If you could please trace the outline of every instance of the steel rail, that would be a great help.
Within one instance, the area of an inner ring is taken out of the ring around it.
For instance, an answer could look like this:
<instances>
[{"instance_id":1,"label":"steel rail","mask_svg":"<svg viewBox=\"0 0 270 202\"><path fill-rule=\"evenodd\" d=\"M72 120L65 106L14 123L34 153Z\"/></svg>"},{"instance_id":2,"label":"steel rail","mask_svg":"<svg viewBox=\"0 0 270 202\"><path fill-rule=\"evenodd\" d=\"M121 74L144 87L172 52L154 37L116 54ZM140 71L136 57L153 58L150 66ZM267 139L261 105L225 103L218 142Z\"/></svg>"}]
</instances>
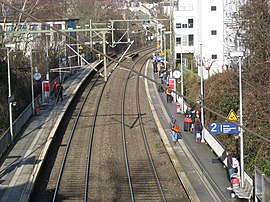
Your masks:
<instances>
[{"instance_id":1,"label":"steel rail","mask_svg":"<svg viewBox=\"0 0 270 202\"><path fill-rule=\"evenodd\" d=\"M139 88L140 80L140 76L137 77L136 94L136 99L137 109L139 117L140 126L142 135L144 140L146 150L147 150L148 157L152 167L156 180L158 184L159 189L162 196L163 201L165 202L166 200L161 184L157 173L156 169L151 153L147 139L145 129L143 123L141 110L140 103ZM143 69L143 65L144 67L147 61L146 59L143 64L141 66L140 73ZM148 57L147 59L149 59Z\"/></svg>"},{"instance_id":2,"label":"steel rail","mask_svg":"<svg viewBox=\"0 0 270 202\"><path fill-rule=\"evenodd\" d=\"M66 147L66 148L60 169L57 182L54 193L53 200L51 201L55 202L56 200L57 195L59 190L61 180L63 173L63 172L67 158L73 136L75 132L76 127L78 123L80 116L85 104L88 97L90 93L94 87L96 82L97 82L100 77L100 75L98 75L91 86L86 96L83 101L82 106L81 106L79 111L77 115L74 123L72 127L72 129L70 133L68 143Z\"/></svg>"},{"instance_id":3,"label":"steel rail","mask_svg":"<svg viewBox=\"0 0 270 202\"><path fill-rule=\"evenodd\" d=\"M125 123L125 115L124 117L125 111L124 109L125 105L125 100L127 88L128 81L132 72L131 70L127 75L122 96L122 135L124 151L125 161L128 178L130 191L131 197L132 202L136 201L135 200L133 186L132 181L129 164L127 147L126 142ZM151 153L149 157L150 148L149 150L149 146L147 150L149 160L153 169L154 174L158 184L159 189L161 193L163 201L166 201L161 185L155 168L153 168L153 163L151 155ZM138 111L138 112L140 119L140 123L142 126L142 119L140 111ZM137 62L132 65L131 69L135 68L136 64L139 60ZM138 90L136 90L136 95L137 97ZM143 135L144 137L145 135L145 131ZM151 53L152 51L148 52ZM146 62L145 60L144 64Z\"/></svg>"},{"instance_id":4,"label":"steel rail","mask_svg":"<svg viewBox=\"0 0 270 202\"><path fill-rule=\"evenodd\" d=\"M108 82L105 82L100 92L100 95L98 99L98 103L97 103L95 112L94 117L92 123L92 125L90 137L88 151L87 166L86 170L85 183L86 183L85 187L84 198L84 202L87 202L88 200L88 190L90 170L91 158L91 154L93 143L93 139L95 131L96 122L98 114L99 108L101 101L103 93Z\"/></svg>"}]
</instances>

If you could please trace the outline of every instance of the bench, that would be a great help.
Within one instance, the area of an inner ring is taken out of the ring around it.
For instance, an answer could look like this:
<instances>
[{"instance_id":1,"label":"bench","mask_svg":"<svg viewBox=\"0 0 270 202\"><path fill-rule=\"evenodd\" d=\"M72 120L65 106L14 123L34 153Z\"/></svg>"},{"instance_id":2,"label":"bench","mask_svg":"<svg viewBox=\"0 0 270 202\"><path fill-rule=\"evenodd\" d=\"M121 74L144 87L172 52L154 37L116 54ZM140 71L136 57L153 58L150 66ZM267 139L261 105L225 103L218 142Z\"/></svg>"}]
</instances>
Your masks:
<instances>
[{"instance_id":1,"label":"bench","mask_svg":"<svg viewBox=\"0 0 270 202\"><path fill-rule=\"evenodd\" d=\"M246 199L250 200L251 197L253 192L253 187L246 179L244 182L244 186L236 189L233 189L233 191L238 198Z\"/></svg>"}]
</instances>

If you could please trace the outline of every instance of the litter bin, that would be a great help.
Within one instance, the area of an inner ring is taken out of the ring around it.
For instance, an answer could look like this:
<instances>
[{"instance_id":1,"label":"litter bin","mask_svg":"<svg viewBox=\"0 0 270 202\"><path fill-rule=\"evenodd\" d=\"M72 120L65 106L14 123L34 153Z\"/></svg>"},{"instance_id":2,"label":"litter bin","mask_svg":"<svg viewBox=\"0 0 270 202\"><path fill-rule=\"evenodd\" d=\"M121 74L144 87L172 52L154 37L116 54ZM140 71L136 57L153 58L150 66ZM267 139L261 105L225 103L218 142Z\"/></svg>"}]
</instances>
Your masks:
<instances>
[{"instance_id":1,"label":"litter bin","mask_svg":"<svg viewBox=\"0 0 270 202\"><path fill-rule=\"evenodd\" d=\"M181 113L181 108L180 103L177 103L176 106L176 111L177 113Z\"/></svg>"},{"instance_id":2,"label":"litter bin","mask_svg":"<svg viewBox=\"0 0 270 202\"><path fill-rule=\"evenodd\" d=\"M231 179L232 187L233 190L238 190L240 186L240 176L236 173L235 173L231 175Z\"/></svg>"},{"instance_id":3,"label":"litter bin","mask_svg":"<svg viewBox=\"0 0 270 202\"><path fill-rule=\"evenodd\" d=\"M190 131L191 124L192 120L190 116L188 115L187 115L184 120L184 131Z\"/></svg>"}]
</instances>

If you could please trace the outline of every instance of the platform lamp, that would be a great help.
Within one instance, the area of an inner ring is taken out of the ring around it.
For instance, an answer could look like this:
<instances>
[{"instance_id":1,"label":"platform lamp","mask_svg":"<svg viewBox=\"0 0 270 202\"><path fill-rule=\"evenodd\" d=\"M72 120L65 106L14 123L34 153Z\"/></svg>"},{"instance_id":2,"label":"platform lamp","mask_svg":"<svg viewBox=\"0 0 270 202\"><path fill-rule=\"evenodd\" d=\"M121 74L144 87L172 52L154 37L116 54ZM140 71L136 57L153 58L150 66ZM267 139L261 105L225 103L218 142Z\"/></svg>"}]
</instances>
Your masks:
<instances>
[{"instance_id":1,"label":"platform lamp","mask_svg":"<svg viewBox=\"0 0 270 202\"><path fill-rule=\"evenodd\" d=\"M240 139L240 165L241 183L241 187L245 186L244 185L244 154L243 143L244 145L243 138L243 128L242 130L243 122L242 99L242 66L241 68L242 62L243 52L230 52L229 55L231 58L236 57L238 57L239 73L239 96L240 118L240 131L239 135Z\"/></svg>"},{"instance_id":2,"label":"platform lamp","mask_svg":"<svg viewBox=\"0 0 270 202\"><path fill-rule=\"evenodd\" d=\"M11 87L10 70L10 64L9 57L11 50L12 52L15 47L15 44L6 44L5 46L7 49L7 58L8 74L8 97L9 111L9 115L10 131L11 143L13 143L13 130L12 113L12 106L14 102L14 98L11 93Z\"/></svg>"},{"instance_id":3,"label":"platform lamp","mask_svg":"<svg viewBox=\"0 0 270 202\"><path fill-rule=\"evenodd\" d=\"M200 102L201 108L200 106L201 114L201 122L204 127L204 78L203 61L202 44L201 42L200 44L200 72L201 76L200 83ZM201 142L205 142L204 138L204 134L202 130L202 138Z\"/></svg>"},{"instance_id":4,"label":"platform lamp","mask_svg":"<svg viewBox=\"0 0 270 202\"><path fill-rule=\"evenodd\" d=\"M52 36L51 35L51 33L45 33L45 37L46 49L46 57L45 61L46 75L45 77L48 82L50 78L49 77L49 42L48 37Z\"/></svg>"}]
</instances>

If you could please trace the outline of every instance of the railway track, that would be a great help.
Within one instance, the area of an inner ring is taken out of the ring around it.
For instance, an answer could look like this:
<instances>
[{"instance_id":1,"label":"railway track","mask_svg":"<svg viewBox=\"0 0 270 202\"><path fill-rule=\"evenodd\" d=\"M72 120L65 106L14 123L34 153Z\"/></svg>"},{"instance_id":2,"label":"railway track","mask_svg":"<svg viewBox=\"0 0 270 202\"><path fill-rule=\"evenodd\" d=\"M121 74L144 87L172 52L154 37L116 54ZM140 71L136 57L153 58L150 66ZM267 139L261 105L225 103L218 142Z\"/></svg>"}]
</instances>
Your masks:
<instances>
[{"instance_id":1,"label":"railway track","mask_svg":"<svg viewBox=\"0 0 270 202\"><path fill-rule=\"evenodd\" d=\"M30 201L141 201L170 201L184 199L189 200L159 138L149 107L146 103L145 89L140 77L126 69L116 68L110 76L107 82L96 75L89 79L78 95L77 101L73 104L55 139L51 150L45 163L34 192L39 193L32 197ZM127 60L123 62L127 65L132 65L141 72L145 67L145 62L154 50L144 50L139 53L139 57L134 61ZM109 71L114 68L114 63L108 66Z\"/></svg>"},{"instance_id":2,"label":"railway track","mask_svg":"<svg viewBox=\"0 0 270 202\"><path fill-rule=\"evenodd\" d=\"M140 98L139 94L140 90L140 77L131 72L130 71L126 78L125 85L122 98L122 131L124 147L126 166L129 179L130 189L132 201L139 201L137 200L146 201L152 200L157 201L166 201L161 184L154 165L149 147L147 140L146 134L144 128L142 117L142 112L140 108ZM145 62L149 59L147 55L139 58L133 66L132 68L140 68L136 71L142 72ZM128 93L128 87L132 89L129 90L135 92L135 96L131 97L126 96ZM131 154L139 152L140 156ZM130 104L134 106L133 108L130 108ZM124 113L127 111L128 116Z\"/></svg>"}]
</instances>

